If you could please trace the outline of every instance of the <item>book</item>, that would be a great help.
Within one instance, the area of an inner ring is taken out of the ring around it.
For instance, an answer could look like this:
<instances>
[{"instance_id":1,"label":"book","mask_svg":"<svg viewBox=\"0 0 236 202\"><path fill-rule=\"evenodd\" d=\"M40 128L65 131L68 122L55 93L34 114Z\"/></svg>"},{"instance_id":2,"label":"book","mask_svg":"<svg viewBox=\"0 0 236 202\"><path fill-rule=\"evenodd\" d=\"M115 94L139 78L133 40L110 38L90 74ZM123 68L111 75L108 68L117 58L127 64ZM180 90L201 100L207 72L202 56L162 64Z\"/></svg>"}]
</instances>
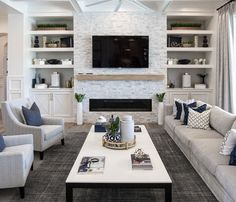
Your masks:
<instances>
[{"instance_id":1,"label":"book","mask_svg":"<svg viewBox=\"0 0 236 202\"><path fill-rule=\"evenodd\" d=\"M79 174L83 174L102 173L104 172L105 164L105 156L86 156L84 157L83 157L80 163L80 165L78 171Z\"/></svg>"},{"instance_id":2,"label":"book","mask_svg":"<svg viewBox=\"0 0 236 202\"><path fill-rule=\"evenodd\" d=\"M132 169L135 170L152 170L153 168L150 157L148 157L150 156L146 154L144 157L140 158L135 158L135 154L131 154Z\"/></svg>"}]
</instances>

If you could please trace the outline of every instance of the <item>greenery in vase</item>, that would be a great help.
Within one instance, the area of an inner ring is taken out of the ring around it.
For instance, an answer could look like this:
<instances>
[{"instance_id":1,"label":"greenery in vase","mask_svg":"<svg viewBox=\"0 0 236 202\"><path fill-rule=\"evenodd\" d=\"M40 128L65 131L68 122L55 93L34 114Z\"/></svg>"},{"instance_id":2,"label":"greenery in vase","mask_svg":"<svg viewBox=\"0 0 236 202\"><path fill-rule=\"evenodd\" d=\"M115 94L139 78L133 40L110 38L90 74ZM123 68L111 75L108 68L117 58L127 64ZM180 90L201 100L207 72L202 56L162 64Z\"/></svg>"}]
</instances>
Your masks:
<instances>
[{"instance_id":1,"label":"greenery in vase","mask_svg":"<svg viewBox=\"0 0 236 202\"><path fill-rule=\"evenodd\" d=\"M157 92L156 97L158 101L159 102L163 102L164 100L165 93L160 93L158 94Z\"/></svg>"},{"instance_id":2,"label":"greenery in vase","mask_svg":"<svg viewBox=\"0 0 236 202\"><path fill-rule=\"evenodd\" d=\"M107 129L108 134L110 134L114 136L116 135L119 130L120 124L120 118L118 117L116 117L115 121L112 117L112 121L111 119L106 126L106 131Z\"/></svg>"},{"instance_id":3,"label":"greenery in vase","mask_svg":"<svg viewBox=\"0 0 236 202\"><path fill-rule=\"evenodd\" d=\"M76 99L78 103L82 102L85 96L85 94L81 94L75 93L75 99Z\"/></svg>"}]
</instances>

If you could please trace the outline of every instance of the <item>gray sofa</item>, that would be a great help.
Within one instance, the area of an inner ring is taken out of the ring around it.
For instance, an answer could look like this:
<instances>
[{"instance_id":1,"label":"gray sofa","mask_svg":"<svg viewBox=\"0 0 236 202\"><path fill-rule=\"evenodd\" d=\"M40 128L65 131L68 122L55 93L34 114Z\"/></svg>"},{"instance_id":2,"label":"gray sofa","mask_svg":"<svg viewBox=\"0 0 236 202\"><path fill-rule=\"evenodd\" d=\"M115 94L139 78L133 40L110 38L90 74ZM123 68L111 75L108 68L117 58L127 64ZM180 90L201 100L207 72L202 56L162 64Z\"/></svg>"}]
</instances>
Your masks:
<instances>
[{"instance_id":1,"label":"gray sofa","mask_svg":"<svg viewBox=\"0 0 236 202\"><path fill-rule=\"evenodd\" d=\"M222 155L219 153L221 144L226 133L228 131L232 128L236 128L236 116L225 111L215 106L211 107L210 119L210 123L211 129L207 130L189 128L183 125L181 121L174 119L173 112L173 105L165 105L165 121L164 128L181 150L204 181L219 201L224 202L232 202L236 201L236 166L230 166L228 165L230 157L228 156Z\"/></svg>"}]
</instances>

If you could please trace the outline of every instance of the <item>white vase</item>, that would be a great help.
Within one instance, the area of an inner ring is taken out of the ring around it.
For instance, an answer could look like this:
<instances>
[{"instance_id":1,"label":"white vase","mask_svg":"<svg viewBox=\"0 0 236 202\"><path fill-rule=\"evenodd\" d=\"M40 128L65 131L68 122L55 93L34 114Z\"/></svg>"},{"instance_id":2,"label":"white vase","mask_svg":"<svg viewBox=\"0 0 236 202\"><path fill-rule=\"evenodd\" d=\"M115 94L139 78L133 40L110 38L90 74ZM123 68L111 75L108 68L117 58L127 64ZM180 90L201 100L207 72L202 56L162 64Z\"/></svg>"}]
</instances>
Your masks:
<instances>
[{"instance_id":1,"label":"white vase","mask_svg":"<svg viewBox=\"0 0 236 202\"><path fill-rule=\"evenodd\" d=\"M159 102L158 105L158 125L163 125L164 121L164 103L163 102Z\"/></svg>"},{"instance_id":2,"label":"white vase","mask_svg":"<svg viewBox=\"0 0 236 202\"><path fill-rule=\"evenodd\" d=\"M82 102L78 102L77 105L77 125L82 125L83 123L83 107Z\"/></svg>"},{"instance_id":3,"label":"white vase","mask_svg":"<svg viewBox=\"0 0 236 202\"><path fill-rule=\"evenodd\" d=\"M120 123L120 127L121 137L122 142L129 142L133 140L134 140L134 122L132 118L132 116L127 115L125 116L124 116Z\"/></svg>"}]
</instances>

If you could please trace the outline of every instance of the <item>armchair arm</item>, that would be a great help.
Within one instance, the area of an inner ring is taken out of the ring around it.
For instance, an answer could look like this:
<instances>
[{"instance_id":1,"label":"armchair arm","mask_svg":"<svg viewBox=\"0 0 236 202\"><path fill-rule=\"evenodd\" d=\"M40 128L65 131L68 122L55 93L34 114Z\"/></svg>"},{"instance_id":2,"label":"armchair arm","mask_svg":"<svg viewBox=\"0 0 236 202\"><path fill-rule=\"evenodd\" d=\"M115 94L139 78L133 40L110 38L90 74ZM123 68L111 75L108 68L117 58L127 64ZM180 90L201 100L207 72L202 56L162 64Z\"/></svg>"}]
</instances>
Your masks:
<instances>
[{"instance_id":1,"label":"armchair arm","mask_svg":"<svg viewBox=\"0 0 236 202\"><path fill-rule=\"evenodd\" d=\"M164 117L170 115L174 114L173 113L173 105L169 104L165 104L164 107Z\"/></svg>"},{"instance_id":2,"label":"armchair arm","mask_svg":"<svg viewBox=\"0 0 236 202\"><path fill-rule=\"evenodd\" d=\"M0 176L0 186L3 187L9 187L13 185L16 186L23 186L24 184L24 179L26 174L24 170L25 162L24 164L23 158L24 160L23 153L19 152L1 152L0 155L0 171L1 169Z\"/></svg>"},{"instance_id":3,"label":"armchair arm","mask_svg":"<svg viewBox=\"0 0 236 202\"><path fill-rule=\"evenodd\" d=\"M43 123L45 125L64 125L64 120L59 118L54 118L42 117Z\"/></svg>"},{"instance_id":4,"label":"armchair arm","mask_svg":"<svg viewBox=\"0 0 236 202\"><path fill-rule=\"evenodd\" d=\"M4 140L7 147L12 146L20 145L25 144L32 144L33 146L33 138L32 134L26 134L24 135L18 135L8 136L4 136Z\"/></svg>"}]
</instances>

